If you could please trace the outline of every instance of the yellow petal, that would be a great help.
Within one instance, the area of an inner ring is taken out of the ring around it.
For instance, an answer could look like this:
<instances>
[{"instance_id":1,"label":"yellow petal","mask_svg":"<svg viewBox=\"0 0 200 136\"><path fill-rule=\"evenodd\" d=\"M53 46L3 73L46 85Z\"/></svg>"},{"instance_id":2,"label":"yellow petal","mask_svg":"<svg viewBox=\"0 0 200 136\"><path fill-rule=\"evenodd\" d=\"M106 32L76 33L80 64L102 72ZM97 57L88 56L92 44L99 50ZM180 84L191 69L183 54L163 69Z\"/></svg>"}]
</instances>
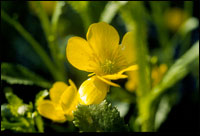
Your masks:
<instances>
[{"instance_id":1,"label":"yellow petal","mask_svg":"<svg viewBox=\"0 0 200 136\"><path fill-rule=\"evenodd\" d=\"M51 101L49 100L44 100L39 104L38 108L37 108L39 113L43 116L56 122L58 122L62 123L66 121L66 119L64 115L64 113L61 107L62 106L57 105Z\"/></svg>"},{"instance_id":2,"label":"yellow petal","mask_svg":"<svg viewBox=\"0 0 200 136\"><path fill-rule=\"evenodd\" d=\"M66 114L68 120L72 120L73 119L73 115L72 113L76 108L76 107L78 104L77 90L72 86L68 87L66 91L62 94L61 99L61 104L62 108L65 113L65 116Z\"/></svg>"},{"instance_id":3,"label":"yellow petal","mask_svg":"<svg viewBox=\"0 0 200 136\"><path fill-rule=\"evenodd\" d=\"M109 85L117 87L121 87L117 84L112 82L111 81L101 77L102 76L97 76L97 78L98 78Z\"/></svg>"},{"instance_id":4,"label":"yellow petal","mask_svg":"<svg viewBox=\"0 0 200 136\"><path fill-rule=\"evenodd\" d=\"M73 37L69 39L68 42L66 49L66 56L69 62L75 67L80 70L88 71L89 72L93 71L93 66L95 62L91 59L93 59L92 55L92 51L88 44L88 43L85 39L78 37Z\"/></svg>"},{"instance_id":5,"label":"yellow petal","mask_svg":"<svg viewBox=\"0 0 200 136\"><path fill-rule=\"evenodd\" d=\"M49 92L50 94L50 98L53 102L58 103L59 103L60 99L60 98L62 94L68 87L68 85L63 82L55 82Z\"/></svg>"},{"instance_id":6,"label":"yellow petal","mask_svg":"<svg viewBox=\"0 0 200 136\"><path fill-rule=\"evenodd\" d=\"M113 74L111 75L105 75L101 77L112 80L115 80L125 78L129 77L127 75L117 74Z\"/></svg>"},{"instance_id":7,"label":"yellow petal","mask_svg":"<svg viewBox=\"0 0 200 136\"><path fill-rule=\"evenodd\" d=\"M105 98L109 88L109 85L108 85L100 80L95 76L92 77L88 79L89 80L84 81L80 87L78 92L79 96L79 102L84 105L97 104L101 103L104 99Z\"/></svg>"},{"instance_id":8,"label":"yellow petal","mask_svg":"<svg viewBox=\"0 0 200 136\"><path fill-rule=\"evenodd\" d=\"M95 73L90 73L92 74L88 74L88 77L95 75Z\"/></svg>"},{"instance_id":9,"label":"yellow petal","mask_svg":"<svg viewBox=\"0 0 200 136\"><path fill-rule=\"evenodd\" d=\"M72 86L77 92L77 88L74 82L70 79L69 78L69 82L70 86Z\"/></svg>"},{"instance_id":10,"label":"yellow petal","mask_svg":"<svg viewBox=\"0 0 200 136\"><path fill-rule=\"evenodd\" d=\"M137 89L138 81L138 71L128 71L127 73L128 77L128 81L126 82L125 86L128 91L133 92Z\"/></svg>"},{"instance_id":11,"label":"yellow petal","mask_svg":"<svg viewBox=\"0 0 200 136\"><path fill-rule=\"evenodd\" d=\"M136 49L135 50L136 46L136 42L134 40L134 33L132 32L127 32L124 36L122 40L122 44L121 45L123 53L129 65L130 64L131 64L135 62L136 60L136 51L135 53Z\"/></svg>"},{"instance_id":12,"label":"yellow petal","mask_svg":"<svg viewBox=\"0 0 200 136\"><path fill-rule=\"evenodd\" d=\"M117 73L120 74L121 74L125 72L130 71L138 70L138 65L132 65L128 67L124 69L123 69L119 72Z\"/></svg>"},{"instance_id":13,"label":"yellow petal","mask_svg":"<svg viewBox=\"0 0 200 136\"><path fill-rule=\"evenodd\" d=\"M115 28L108 24L104 22L98 22L100 23L95 23L91 25L90 26L87 33L87 39L91 48L92 48L96 55L97 53L98 57L104 57L109 58L107 57L112 56L114 49L115 51L117 47L118 49L119 43L119 37L118 33L115 29Z\"/></svg>"}]
</instances>

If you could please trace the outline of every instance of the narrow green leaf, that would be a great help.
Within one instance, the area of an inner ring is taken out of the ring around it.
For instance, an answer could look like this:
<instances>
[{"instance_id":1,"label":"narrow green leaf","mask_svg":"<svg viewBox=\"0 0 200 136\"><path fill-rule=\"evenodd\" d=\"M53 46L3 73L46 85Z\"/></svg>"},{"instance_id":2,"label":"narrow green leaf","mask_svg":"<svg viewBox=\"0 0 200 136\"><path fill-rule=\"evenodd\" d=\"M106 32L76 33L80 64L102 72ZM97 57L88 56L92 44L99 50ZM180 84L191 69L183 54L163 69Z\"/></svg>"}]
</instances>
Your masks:
<instances>
[{"instance_id":1,"label":"narrow green leaf","mask_svg":"<svg viewBox=\"0 0 200 136\"><path fill-rule=\"evenodd\" d=\"M127 125L125 125L123 118L120 117L119 112L115 107L113 107L105 101L98 105L88 105L90 106L82 105L78 105L78 107L76 111L74 113L74 119L73 124L74 122L75 126L79 127L80 130L86 132L106 132L127 131Z\"/></svg>"},{"instance_id":2,"label":"narrow green leaf","mask_svg":"<svg viewBox=\"0 0 200 136\"><path fill-rule=\"evenodd\" d=\"M18 97L18 96L13 93L11 88L5 88L4 92L5 90L5 95L7 100L10 105L14 105L19 106L23 104L23 100Z\"/></svg>"},{"instance_id":3,"label":"narrow green leaf","mask_svg":"<svg viewBox=\"0 0 200 136\"><path fill-rule=\"evenodd\" d=\"M6 81L11 84L18 84L31 85L35 85L40 86L45 88L49 88L51 85L50 83L38 75L37 75L23 66L18 64L19 65L16 65L8 63L2 63L1 66L1 79Z\"/></svg>"},{"instance_id":4,"label":"narrow green leaf","mask_svg":"<svg viewBox=\"0 0 200 136\"><path fill-rule=\"evenodd\" d=\"M84 23L85 32L87 32L87 30L90 24L91 24L91 20L90 16L88 12L89 12L88 7L89 7L88 4L89 6L89 1L67 1L67 3L71 5L74 10L80 15Z\"/></svg>"},{"instance_id":5,"label":"narrow green leaf","mask_svg":"<svg viewBox=\"0 0 200 136\"><path fill-rule=\"evenodd\" d=\"M170 93L172 94L165 94L162 98L160 102L157 110L155 114L155 122L154 127L156 131L165 120L166 119L168 114L171 110L172 107L176 102L178 95L177 96L177 91L175 92Z\"/></svg>"},{"instance_id":6,"label":"narrow green leaf","mask_svg":"<svg viewBox=\"0 0 200 136\"><path fill-rule=\"evenodd\" d=\"M42 118L38 113L35 118L35 123L37 127L39 133L40 132L44 132L44 124Z\"/></svg>"},{"instance_id":7,"label":"narrow green leaf","mask_svg":"<svg viewBox=\"0 0 200 136\"><path fill-rule=\"evenodd\" d=\"M197 41L187 52L172 65L166 74L163 78L163 80L154 88L153 88L152 92L155 97L156 97L172 86L187 75L191 70L191 66L197 61L199 61L199 41Z\"/></svg>"},{"instance_id":8,"label":"narrow green leaf","mask_svg":"<svg viewBox=\"0 0 200 136\"><path fill-rule=\"evenodd\" d=\"M137 39L138 40L134 40L136 46L134 46L136 58L137 60L136 64L139 66L139 82L138 89L136 92L138 97L139 96L147 95L150 90L150 73L148 61L148 57L147 38L147 24L145 23L146 15L147 17L143 3L138 1L131 1L121 8L121 14L123 18L128 29L128 31L132 31L134 34L134 35L133 39Z\"/></svg>"},{"instance_id":9,"label":"narrow green leaf","mask_svg":"<svg viewBox=\"0 0 200 136\"><path fill-rule=\"evenodd\" d=\"M50 58L46 52L42 47L31 35L28 31L26 31L22 25L14 19L9 16L6 12L3 12L5 11L1 9L1 16L4 21L5 21L13 27L28 41L32 47L41 58L49 70L50 74L51 73L55 80L61 80L66 79L62 76L64 75L60 73L55 66L55 65Z\"/></svg>"},{"instance_id":10,"label":"narrow green leaf","mask_svg":"<svg viewBox=\"0 0 200 136\"><path fill-rule=\"evenodd\" d=\"M104 21L105 22L110 23L114 17L117 13L120 8L128 2L129 1L109 1L105 7L104 11L102 12L100 17L100 21Z\"/></svg>"}]
</instances>

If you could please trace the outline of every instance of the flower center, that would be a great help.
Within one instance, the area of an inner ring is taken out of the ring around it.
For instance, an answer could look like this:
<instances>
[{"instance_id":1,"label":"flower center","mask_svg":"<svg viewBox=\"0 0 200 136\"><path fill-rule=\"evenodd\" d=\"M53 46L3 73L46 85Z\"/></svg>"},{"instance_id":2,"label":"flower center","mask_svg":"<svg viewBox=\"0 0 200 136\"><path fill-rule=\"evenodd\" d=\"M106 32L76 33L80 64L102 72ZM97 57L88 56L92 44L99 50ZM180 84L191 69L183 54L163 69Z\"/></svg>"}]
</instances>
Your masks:
<instances>
[{"instance_id":1,"label":"flower center","mask_svg":"<svg viewBox=\"0 0 200 136\"><path fill-rule=\"evenodd\" d=\"M103 73L106 74L111 74L115 72L114 70L115 64L116 63L110 60L106 59L102 65L101 63L101 68Z\"/></svg>"}]
</instances>

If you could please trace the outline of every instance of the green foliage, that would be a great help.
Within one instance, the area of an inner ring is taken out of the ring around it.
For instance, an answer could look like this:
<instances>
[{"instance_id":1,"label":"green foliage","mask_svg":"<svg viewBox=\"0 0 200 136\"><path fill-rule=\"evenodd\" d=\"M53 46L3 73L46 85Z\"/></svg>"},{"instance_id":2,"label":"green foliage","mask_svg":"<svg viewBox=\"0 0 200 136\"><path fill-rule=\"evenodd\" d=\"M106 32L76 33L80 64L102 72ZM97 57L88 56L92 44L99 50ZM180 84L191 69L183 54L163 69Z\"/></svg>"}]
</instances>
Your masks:
<instances>
[{"instance_id":1,"label":"green foliage","mask_svg":"<svg viewBox=\"0 0 200 136\"><path fill-rule=\"evenodd\" d=\"M88 10L89 6L88 8L89 1L67 1L67 3L71 5L76 12L78 12L82 19L84 23L85 32L87 32L87 30L89 26L91 23L91 19L89 15L89 8Z\"/></svg>"},{"instance_id":2,"label":"green foliage","mask_svg":"<svg viewBox=\"0 0 200 136\"><path fill-rule=\"evenodd\" d=\"M5 95L7 100L9 104L9 108L10 108L12 114L16 116L18 115L18 111L19 107L23 104L23 101L18 97L14 94L13 93L11 88L5 88Z\"/></svg>"},{"instance_id":3,"label":"green foliage","mask_svg":"<svg viewBox=\"0 0 200 136\"><path fill-rule=\"evenodd\" d=\"M2 63L1 66L1 79L4 80L10 84L16 84L31 85L35 85L40 86L45 88L49 88L51 84L47 81L38 75L34 73L25 67L21 65L16 65L8 63Z\"/></svg>"},{"instance_id":4,"label":"green foliage","mask_svg":"<svg viewBox=\"0 0 200 136\"><path fill-rule=\"evenodd\" d=\"M99 132L128 131L128 127L124 122L123 117L130 112L130 104L136 105L136 109L129 119L129 128L133 131L157 131L166 118L171 109L177 102L179 95L176 86L188 73L192 72L198 83L199 81L199 40L189 49L192 40L196 39L191 36L191 32L199 27L199 20L193 17L193 2L184 2L182 8L189 16L187 20L183 22L176 32L171 33L166 26L166 21L164 16L166 11L172 7L173 2L161 2L121 1L111 1L107 2L93 1L58 1L51 17L47 15L41 2L35 2L36 12L36 16L40 23L42 32L37 31L41 29L36 30L38 35L44 34L45 42L41 41L37 41L31 32L31 28L25 29L35 23L26 23L29 19L25 19L15 13L12 16L11 12L19 10L10 10L12 3L2 2L1 15L2 20L9 24L19 32L28 42L32 48L39 56L55 81L66 81L69 75L75 79L75 84L79 86L84 81L88 78L86 73L74 68L70 65L65 67L66 55L66 45L69 38L75 35L85 35L90 25L99 21L120 25L117 29L120 36L127 31L133 31L136 46L135 50L137 59L137 63L139 66L139 81L137 90L131 93L124 88L120 88L112 87L106 98L108 102L104 101L98 105L79 105L77 109L74 113L74 122L67 122L68 124L60 124L43 122L42 118L36 110L39 102L49 95L48 90L42 90L35 97L34 106L31 101L29 104L23 102L23 100L13 93L11 88L4 88L6 98L8 102L1 105L1 131L10 130L20 132L44 132L44 125L50 126L55 131L60 131L64 132L76 130L73 124L78 127L80 131L91 132ZM1 65L1 79L10 84L31 85L31 87L35 85L48 89L51 87L52 83L23 66L18 64L3 63ZM164 63L168 65L169 69L161 81L153 89L151 86L151 66L149 61L150 55L158 57L160 63ZM152 28L152 24L155 36L158 43L156 49L150 47L153 43L149 43L148 38ZM46 42L49 51L42 48L46 45L41 46ZM12 36L7 39L12 39L14 44L18 45ZM174 61L174 55L181 57ZM173 52L178 47L178 53ZM61 15L63 20L59 21ZM85 32L79 30L84 28ZM151 52L147 50L149 46ZM112 107L111 104L118 107ZM199 83L196 87L199 88ZM12 33L12 30L8 35Z\"/></svg>"},{"instance_id":5,"label":"green foliage","mask_svg":"<svg viewBox=\"0 0 200 136\"><path fill-rule=\"evenodd\" d=\"M8 102L8 104L2 104L1 107L1 119L2 117L1 124L1 131L6 130L6 129L15 131L20 132L44 132L43 123L41 116L35 111L33 111L33 105L31 102L28 104L23 103L22 99L21 99L16 95L13 93L11 88L5 88L5 95ZM37 126L37 129L34 127Z\"/></svg>"},{"instance_id":6,"label":"green foliage","mask_svg":"<svg viewBox=\"0 0 200 136\"><path fill-rule=\"evenodd\" d=\"M171 66L166 74L163 78L163 79L152 91L154 95L155 96L160 94L164 91L172 86L187 75L191 70L191 66L195 64L196 64L197 61L199 61L199 41L198 41L180 58Z\"/></svg>"},{"instance_id":7,"label":"green foliage","mask_svg":"<svg viewBox=\"0 0 200 136\"><path fill-rule=\"evenodd\" d=\"M136 101L136 96L135 94L128 91L122 88L116 87L111 87L110 90L109 94L108 92L107 100L110 102L114 101L118 101L128 103L135 103Z\"/></svg>"},{"instance_id":8,"label":"green foliage","mask_svg":"<svg viewBox=\"0 0 200 136\"><path fill-rule=\"evenodd\" d=\"M81 131L88 132L108 132L123 131L127 131L127 125L125 125L124 120L120 117L119 112L115 107L113 107L105 101L104 100L101 104L97 105L91 105L87 106L83 105L78 105L78 107L76 111L74 113L74 122L75 126L79 127Z\"/></svg>"},{"instance_id":9,"label":"green foliage","mask_svg":"<svg viewBox=\"0 0 200 136\"><path fill-rule=\"evenodd\" d=\"M103 12L101 14L100 21L107 22L107 23L111 23L112 20L120 8L128 2L126 1L109 1L105 7Z\"/></svg>"},{"instance_id":10,"label":"green foliage","mask_svg":"<svg viewBox=\"0 0 200 136\"><path fill-rule=\"evenodd\" d=\"M177 102L178 98L178 94L176 90L173 90L169 93L167 93L163 95L158 105L158 107L155 114L155 122L154 127L156 131L160 126L166 119L168 114L171 110L171 109L176 102Z\"/></svg>"}]
</instances>

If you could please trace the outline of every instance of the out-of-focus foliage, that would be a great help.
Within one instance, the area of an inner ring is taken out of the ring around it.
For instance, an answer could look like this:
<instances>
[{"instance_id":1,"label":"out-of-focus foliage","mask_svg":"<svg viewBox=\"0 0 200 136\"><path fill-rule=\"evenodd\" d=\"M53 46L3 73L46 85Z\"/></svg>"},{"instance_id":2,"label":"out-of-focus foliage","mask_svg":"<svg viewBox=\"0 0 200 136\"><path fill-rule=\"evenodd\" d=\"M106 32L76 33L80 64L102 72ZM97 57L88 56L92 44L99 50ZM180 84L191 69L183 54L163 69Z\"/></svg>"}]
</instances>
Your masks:
<instances>
[{"instance_id":1,"label":"out-of-focus foliage","mask_svg":"<svg viewBox=\"0 0 200 136\"><path fill-rule=\"evenodd\" d=\"M5 80L6 81L10 84L17 84L32 85L36 85L46 88L50 88L48 87L52 84L50 83L38 75L34 73L28 69L18 64L18 65L11 64L7 63L2 63L1 66L1 80Z\"/></svg>"},{"instance_id":2,"label":"out-of-focus foliage","mask_svg":"<svg viewBox=\"0 0 200 136\"><path fill-rule=\"evenodd\" d=\"M2 117L1 124L1 130L12 130L22 132L43 132L42 119L40 115L35 111L34 110L33 104L31 102L28 104L22 102L24 101L14 94L13 93L11 88L5 88L4 90L6 98L8 102L7 104L2 104L1 107L1 119Z\"/></svg>"},{"instance_id":3,"label":"out-of-focus foliage","mask_svg":"<svg viewBox=\"0 0 200 136\"><path fill-rule=\"evenodd\" d=\"M185 1L181 2L171 1L107 1L49 1L11 2L1 1L1 32L2 36L1 53L2 57L1 70L1 131L6 132L64 132L79 131L83 132L128 131L134 132L157 131L169 131L184 127L180 131L190 127L192 131L197 129L196 109L199 98L199 31L199 20L197 17L198 2L194 1ZM127 56L134 58L134 64L138 65L139 69L133 73L126 72L128 79L121 79L113 82L120 85L120 88L115 87L111 87L104 101L98 105L79 105L74 113L75 119L61 124L53 122L43 117L38 113L37 108L40 102L50 97L48 91L54 82L59 81L67 82L69 78L74 81L78 89L81 85L88 77L88 73L78 70L71 65L66 58L66 47L69 39L73 36L85 37L89 26L94 23L101 22L105 22L113 26L118 32L121 40L126 32L132 31L134 43L133 47ZM175 114L175 119L171 118L171 113L176 111L177 105L183 104L184 112ZM172 125L167 123L172 119Z\"/></svg>"}]
</instances>

